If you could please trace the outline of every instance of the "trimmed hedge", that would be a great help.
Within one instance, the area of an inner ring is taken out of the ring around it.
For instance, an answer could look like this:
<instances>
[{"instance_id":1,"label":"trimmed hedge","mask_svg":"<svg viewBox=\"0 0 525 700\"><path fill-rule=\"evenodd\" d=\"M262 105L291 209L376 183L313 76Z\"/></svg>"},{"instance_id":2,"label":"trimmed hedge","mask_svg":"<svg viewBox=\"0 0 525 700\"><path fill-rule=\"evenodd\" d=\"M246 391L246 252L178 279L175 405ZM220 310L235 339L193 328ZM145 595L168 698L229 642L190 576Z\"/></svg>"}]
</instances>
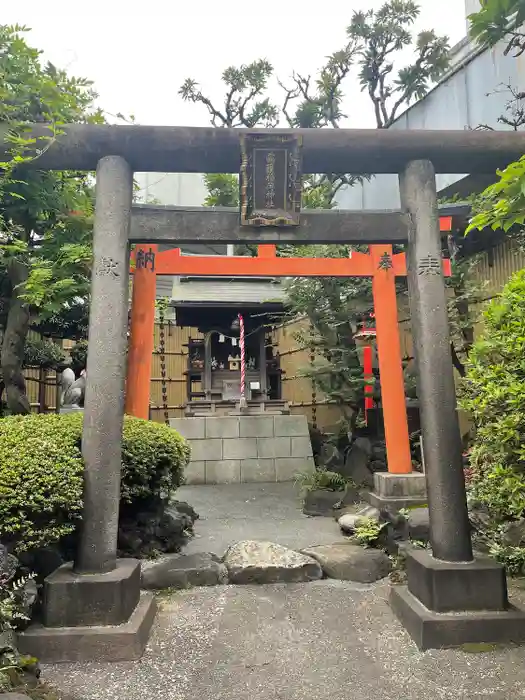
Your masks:
<instances>
[{"instance_id":1,"label":"trimmed hedge","mask_svg":"<svg viewBox=\"0 0 525 700\"><path fill-rule=\"evenodd\" d=\"M83 465L81 450L82 414L41 415L7 417L0 420L0 541L20 551L41 547L58 541L76 530L82 509ZM123 423L121 505L129 510L130 504L135 508L166 502L183 480L183 473L189 459L189 446L173 429L161 424L127 417Z\"/></svg>"}]
</instances>

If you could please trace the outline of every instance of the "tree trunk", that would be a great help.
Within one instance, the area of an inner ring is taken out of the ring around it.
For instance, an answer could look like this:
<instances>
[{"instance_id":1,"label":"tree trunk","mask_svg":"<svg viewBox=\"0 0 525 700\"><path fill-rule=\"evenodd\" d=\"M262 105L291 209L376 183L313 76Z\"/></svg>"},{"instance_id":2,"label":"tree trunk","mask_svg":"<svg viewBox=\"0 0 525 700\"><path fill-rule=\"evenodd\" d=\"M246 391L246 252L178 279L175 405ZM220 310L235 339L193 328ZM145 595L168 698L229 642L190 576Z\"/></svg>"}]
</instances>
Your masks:
<instances>
[{"instance_id":1,"label":"tree trunk","mask_svg":"<svg viewBox=\"0 0 525 700\"><path fill-rule=\"evenodd\" d=\"M26 393L26 385L22 370L25 344L29 328L30 316L28 306L19 296L23 288L19 286L24 284L28 276L28 268L24 263L18 260L13 260L8 267L8 273L12 288L12 293L2 345L0 361L3 381L5 388L7 407L12 414L29 414L31 409Z\"/></svg>"}]
</instances>

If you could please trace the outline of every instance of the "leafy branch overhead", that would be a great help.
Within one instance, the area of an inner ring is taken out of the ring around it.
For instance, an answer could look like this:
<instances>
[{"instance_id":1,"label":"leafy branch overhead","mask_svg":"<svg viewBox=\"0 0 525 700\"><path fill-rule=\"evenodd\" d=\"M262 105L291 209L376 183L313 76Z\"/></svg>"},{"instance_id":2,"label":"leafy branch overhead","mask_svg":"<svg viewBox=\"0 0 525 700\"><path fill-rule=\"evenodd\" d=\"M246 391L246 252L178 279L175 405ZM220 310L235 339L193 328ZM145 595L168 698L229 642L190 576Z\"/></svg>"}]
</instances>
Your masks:
<instances>
[{"instance_id":1,"label":"leafy branch overhead","mask_svg":"<svg viewBox=\"0 0 525 700\"><path fill-rule=\"evenodd\" d=\"M469 18L471 26L470 31L472 37L482 44L493 46L505 37L508 43L504 52L506 56L512 52L515 57L521 56L525 51L525 33L522 28L525 21L525 0L480 0L481 8L478 12L471 14Z\"/></svg>"}]
</instances>

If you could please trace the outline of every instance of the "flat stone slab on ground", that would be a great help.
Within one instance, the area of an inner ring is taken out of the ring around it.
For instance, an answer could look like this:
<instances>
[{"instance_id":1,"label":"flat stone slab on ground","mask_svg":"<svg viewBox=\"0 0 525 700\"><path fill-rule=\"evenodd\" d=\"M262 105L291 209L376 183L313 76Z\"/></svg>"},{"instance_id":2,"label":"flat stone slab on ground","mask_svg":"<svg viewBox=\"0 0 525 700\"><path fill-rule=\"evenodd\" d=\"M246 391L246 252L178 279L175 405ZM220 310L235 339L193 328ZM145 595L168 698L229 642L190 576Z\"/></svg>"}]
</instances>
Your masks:
<instances>
[{"instance_id":1,"label":"flat stone slab on ground","mask_svg":"<svg viewBox=\"0 0 525 700\"><path fill-rule=\"evenodd\" d=\"M178 591L162 599L150 642L140 662L109 664L97 663L42 666L42 678L66 697L82 700L348 700L516 700L522 698L525 685L525 647L481 647L476 654L458 650L419 652L394 616L387 601L390 585L385 581L370 585L325 579L321 581L293 585L229 586Z\"/></svg>"},{"instance_id":2,"label":"flat stone slab on ground","mask_svg":"<svg viewBox=\"0 0 525 700\"><path fill-rule=\"evenodd\" d=\"M158 590L170 588L183 589L195 586L210 586L228 583L228 573L226 567L214 554L208 553L194 554L175 554L167 555L156 561L144 562L142 566L142 585L143 589Z\"/></svg>"},{"instance_id":3,"label":"flat stone slab on ground","mask_svg":"<svg viewBox=\"0 0 525 700\"><path fill-rule=\"evenodd\" d=\"M331 545L324 545L312 547L302 550L303 553L319 562L325 575L330 578L365 583L372 583L387 576L392 569L389 557L382 550L374 549L367 549L356 545L336 543Z\"/></svg>"},{"instance_id":4,"label":"flat stone slab on ground","mask_svg":"<svg viewBox=\"0 0 525 700\"><path fill-rule=\"evenodd\" d=\"M274 543L247 540L238 543L229 548L225 554L223 560L228 570L229 579L230 583L241 584L265 583L302 582L316 580L322 578L322 569L317 561L308 556Z\"/></svg>"}]
</instances>

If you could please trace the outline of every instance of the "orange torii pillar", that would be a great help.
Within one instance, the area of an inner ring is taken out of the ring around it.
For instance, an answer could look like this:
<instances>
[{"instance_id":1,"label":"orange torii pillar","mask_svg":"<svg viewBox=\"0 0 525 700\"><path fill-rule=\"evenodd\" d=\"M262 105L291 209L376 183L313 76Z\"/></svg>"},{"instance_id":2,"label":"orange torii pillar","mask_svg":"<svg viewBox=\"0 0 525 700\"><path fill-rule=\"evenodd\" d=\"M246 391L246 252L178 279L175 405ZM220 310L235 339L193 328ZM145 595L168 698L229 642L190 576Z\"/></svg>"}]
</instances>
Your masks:
<instances>
[{"instance_id":1,"label":"orange torii pillar","mask_svg":"<svg viewBox=\"0 0 525 700\"><path fill-rule=\"evenodd\" d=\"M135 268L133 272L133 286L128 357L125 410L126 414L147 420L149 415L151 375L154 345L154 334L156 287L157 274L155 265L158 249L158 245L138 245L134 251Z\"/></svg>"}]
</instances>

